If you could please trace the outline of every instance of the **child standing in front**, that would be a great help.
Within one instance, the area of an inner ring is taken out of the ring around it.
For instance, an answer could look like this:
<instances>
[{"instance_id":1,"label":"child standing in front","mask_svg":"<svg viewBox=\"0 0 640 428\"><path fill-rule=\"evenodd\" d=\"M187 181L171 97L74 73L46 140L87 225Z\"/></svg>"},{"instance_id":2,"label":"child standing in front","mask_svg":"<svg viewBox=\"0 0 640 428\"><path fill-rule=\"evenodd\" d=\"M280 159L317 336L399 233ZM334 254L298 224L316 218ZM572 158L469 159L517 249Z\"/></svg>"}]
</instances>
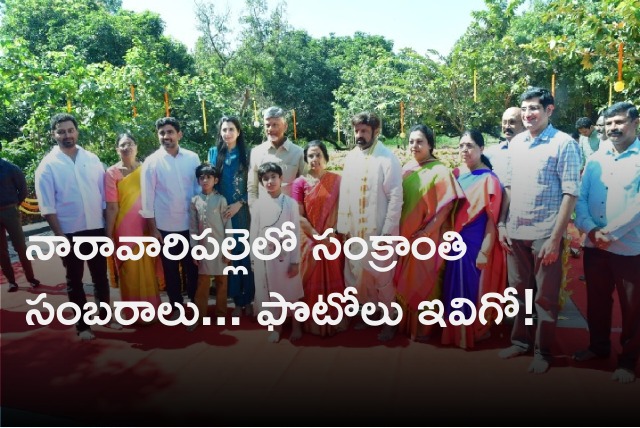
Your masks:
<instances>
[{"instance_id":1,"label":"child standing in front","mask_svg":"<svg viewBox=\"0 0 640 428\"><path fill-rule=\"evenodd\" d=\"M202 192L192 198L190 208L190 222L191 246L202 245L206 248L208 253L212 253L213 244L207 242L210 236L218 242L218 248L226 236L225 229L232 229L231 219L224 220L224 214L227 207L227 200L213 188L219 180L219 173L214 166L204 162L196 168L195 173L202 190ZM193 260L198 267L198 277L197 288L194 300L199 312L200 319L198 323L188 327L188 331L193 331L200 325L207 312L209 292L212 277L216 285L216 316L225 316L227 312L227 276L222 273L228 262L219 252L219 256L212 260ZM201 235L206 228L211 228L212 232L199 241L193 240L193 235Z\"/></svg>"},{"instance_id":2,"label":"child standing in front","mask_svg":"<svg viewBox=\"0 0 640 428\"><path fill-rule=\"evenodd\" d=\"M262 303L276 299L270 299L269 292L278 292L288 302L296 302L304 296L302 281L299 273L300 251L300 224L299 209L296 201L281 192L281 188L283 171L280 166L272 162L268 162L261 165L258 169L258 177L261 185L266 189L267 193L262 195L252 206L250 235L252 244L259 237L264 237L267 229L271 227L275 227L281 230L284 223L290 221L295 225L296 247L290 252L280 251L279 256L271 260L261 260L252 253L252 260L255 282L255 290L254 310L256 314L263 310ZM301 324L289 313L292 324L291 342L297 340L302 336ZM274 330L268 338L268 342L277 343L280 339L282 326L274 326ZM273 254L275 247L268 246L262 253L266 255ZM280 317L279 309L275 308L263 309L273 311L276 318Z\"/></svg>"}]
</instances>

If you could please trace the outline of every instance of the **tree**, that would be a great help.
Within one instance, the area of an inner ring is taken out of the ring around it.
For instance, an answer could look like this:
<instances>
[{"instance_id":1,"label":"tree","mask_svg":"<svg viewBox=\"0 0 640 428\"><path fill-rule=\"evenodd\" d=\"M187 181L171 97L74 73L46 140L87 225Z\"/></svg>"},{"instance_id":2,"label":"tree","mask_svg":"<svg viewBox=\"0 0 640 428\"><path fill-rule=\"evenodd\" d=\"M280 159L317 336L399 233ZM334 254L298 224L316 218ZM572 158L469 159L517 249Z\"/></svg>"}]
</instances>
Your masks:
<instances>
[{"instance_id":1,"label":"tree","mask_svg":"<svg viewBox=\"0 0 640 428\"><path fill-rule=\"evenodd\" d=\"M596 117L598 111L608 104L609 85L617 81L618 67L618 51L620 43L624 43L623 72L625 88L619 95L614 91L614 100L632 99L637 104L640 100L640 34L640 3L636 0L582 0L579 7L569 0L555 0L546 5L541 18L559 30L555 33L546 35L530 44L529 49L545 51L556 61L572 65L573 74L581 84L577 89L583 94L584 103L579 110L581 115Z\"/></svg>"},{"instance_id":2,"label":"tree","mask_svg":"<svg viewBox=\"0 0 640 428\"><path fill-rule=\"evenodd\" d=\"M334 100L332 91L339 87L339 76L337 70L329 66L326 60L326 51L319 42L303 31L290 31L283 34L281 42L278 46L273 61L273 72L263 77L264 86L263 90L275 103L289 109L295 109L298 123L298 137L312 139L333 138L333 117L332 104Z\"/></svg>"},{"instance_id":3,"label":"tree","mask_svg":"<svg viewBox=\"0 0 640 428\"><path fill-rule=\"evenodd\" d=\"M527 69L531 63L532 59L522 54L521 49L510 37L509 32L517 18L516 10L524 1L485 0L486 10L473 12L474 19L464 34L456 43L448 56L440 59L443 63L438 76L430 86L437 99L433 107L439 120L443 125L442 131L448 134L460 135L465 129L471 127L493 133L497 130L497 124L504 110L513 104L515 96L520 93L527 83ZM476 76L476 101L474 101L474 72Z\"/></svg>"},{"instance_id":4,"label":"tree","mask_svg":"<svg viewBox=\"0 0 640 428\"><path fill-rule=\"evenodd\" d=\"M195 8L196 18L198 22L197 28L202 34L196 46L196 58L205 58L204 67L212 65L221 73L227 75L227 67L234 54L231 47L231 42L228 37L231 32L229 21L231 13L228 7L222 12L218 14L214 5L211 3L195 2Z\"/></svg>"},{"instance_id":5,"label":"tree","mask_svg":"<svg viewBox=\"0 0 640 428\"><path fill-rule=\"evenodd\" d=\"M51 51L62 51L67 44L75 46L77 55L82 56L87 63L99 63L105 61L117 66L123 65L126 52L133 47L134 41L138 40L163 53L160 58L182 73L192 72L193 62L184 46L163 36L164 24L158 14L147 12L140 14L120 9L120 1L102 0L5 0L4 16L0 28L0 35L13 39L20 37L26 41L29 50L36 55L42 56Z\"/></svg>"},{"instance_id":6,"label":"tree","mask_svg":"<svg viewBox=\"0 0 640 428\"><path fill-rule=\"evenodd\" d=\"M340 129L350 130L350 119L353 114L364 110L373 111L381 116L383 123L382 135L396 135L400 133L400 102L405 103L407 115L405 117L405 123L433 120L433 116L429 106L432 104L432 95L427 88L438 72L438 65L433 61L418 54L411 50L403 50L398 56L379 47L377 51L370 52L367 59L343 72L343 83L335 93L336 99L334 107L341 120Z\"/></svg>"}]
</instances>

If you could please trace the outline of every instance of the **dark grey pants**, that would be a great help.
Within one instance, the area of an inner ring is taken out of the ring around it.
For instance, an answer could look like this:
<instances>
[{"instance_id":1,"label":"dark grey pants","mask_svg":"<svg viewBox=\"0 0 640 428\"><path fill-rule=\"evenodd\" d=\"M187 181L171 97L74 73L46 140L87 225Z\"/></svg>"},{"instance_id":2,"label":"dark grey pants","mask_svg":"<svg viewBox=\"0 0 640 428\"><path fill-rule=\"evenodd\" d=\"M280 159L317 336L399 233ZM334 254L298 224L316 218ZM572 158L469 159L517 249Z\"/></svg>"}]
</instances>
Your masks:
<instances>
[{"instance_id":1,"label":"dark grey pants","mask_svg":"<svg viewBox=\"0 0 640 428\"><path fill-rule=\"evenodd\" d=\"M69 234L65 234L72 246L71 251L67 256L62 259L66 272L67 290L69 301L74 303L82 309L87 300L86 295L84 290L83 281L85 261L78 258L73 250L74 246L73 239L74 236L83 237L105 237L105 228L100 229L87 230ZM98 306L101 302L110 303L110 292L107 271L107 265L106 258L98 252L94 257L86 261L94 286L94 301ZM76 325L77 332L81 332L90 328L82 317ZM91 244L85 243L80 246L80 251L84 254L89 254L92 248ZM103 310L99 312L102 319L106 315ZM80 310L83 316L86 311Z\"/></svg>"},{"instance_id":2,"label":"dark grey pants","mask_svg":"<svg viewBox=\"0 0 640 428\"><path fill-rule=\"evenodd\" d=\"M555 339L555 332L559 309L559 295L562 277L562 259L561 255L554 263L545 266L537 255L547 238L535 240L512 240L512 254L507 254L508 281L510 286L516 288L518 295L519 310L514 322L511 337L512 344L519 346L527 350L533 348L535 356L547 359L551 359L551 349ZM525 324L526 318L532 316L526 314L525 289L532 289L534 298L533 313L538 319L531 327ZM559 251L560 255L565 241L561 239Z\"/></svg>"},{"instance_id":3,"label":"dark grey pants","mask_svg":"<svg viewBox=\"0 0 640 428\"><path fill-rule=\"evenodd\" d=\"M31 262L26 255L26 247L25 238L20 219L20 214L16 206L0 207L0 267L8 282L12 284L16 282L15 276L9 255L8 244L6 237L7 232L14 248L17 253L25 275L28 281L33 281L35 278Z\"/></svg>"},{"instance_id":4,"label":"dark grey pants","mask_svg":"<svg viewBox=\"0 0 640 428\"><path fill-rule=\"evenodd\" d=\"M612 294L616 289L619 297L622 319L622 329L620 340L622 347L622 351L618 358L618 366L633 371L640 355L640 255L632 256L622 256L603 250L586 247L584 251L584 270L587 289L587 318L590 335L590 350L599 356L609 356L611 348L610 334L612 318L613 302Z\"/></svg>"}]
</instances>

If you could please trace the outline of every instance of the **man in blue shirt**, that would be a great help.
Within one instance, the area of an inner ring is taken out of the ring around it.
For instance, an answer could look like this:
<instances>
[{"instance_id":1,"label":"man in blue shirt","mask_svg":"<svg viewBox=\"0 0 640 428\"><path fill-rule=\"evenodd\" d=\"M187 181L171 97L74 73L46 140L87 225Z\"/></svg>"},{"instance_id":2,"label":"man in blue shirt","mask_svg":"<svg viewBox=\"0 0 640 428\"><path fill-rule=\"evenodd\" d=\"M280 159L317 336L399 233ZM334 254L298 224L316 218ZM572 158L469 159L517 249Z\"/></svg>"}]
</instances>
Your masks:
<instances>
[{"instance_id":1,"label":"man in blue shirt","mask_svg":"<svg viewBox=\"0 0 640 428\"><path fill-rule=\"evenodd\" d=\"M511 358L533 351L535 357L527 370L532 373L543 373L547 371L552 358L551 348L555 340L555 331L559 310L559 296L562 280L562 258L563 238L579 192L580 153L577 143L568 135L555 129L549 122L555 106L553 97L548 90L541 88L531 88L521 96L521 113L526 131L516 136L509 147L507 174L504 183L505 191L498 226L499 240L507 255L508 281L518 291L519 311L514 322L511 338L512 345L498 353L501 358ZM534 298L536 321L526 319L524 296L527 289L534 290Z\"/></svg>"},{"instance_id":2,"label":"man in blue shirt","mask_svg":"<svg viewBox=\"0 0 640 428\"><path fill-rule=\"evenodd\" d=\"M589 349L575 353L574 360L585 361L596 358L608 358L611 350L610 333L614 287L618 292L622 314L621 353L618 358L618 366L612 378L621 383L628 383L635 380L635 369L640 353L640 142L636 136L639 120L638 110L632 103L622 102L613 105L604 113L607 141L602 142L599 150L590 157L585 167L576 210L576 226L587 235L584 252L584 271L586 280L588 305L587 316L590 335Z\"/></svg>"}]
</instances>

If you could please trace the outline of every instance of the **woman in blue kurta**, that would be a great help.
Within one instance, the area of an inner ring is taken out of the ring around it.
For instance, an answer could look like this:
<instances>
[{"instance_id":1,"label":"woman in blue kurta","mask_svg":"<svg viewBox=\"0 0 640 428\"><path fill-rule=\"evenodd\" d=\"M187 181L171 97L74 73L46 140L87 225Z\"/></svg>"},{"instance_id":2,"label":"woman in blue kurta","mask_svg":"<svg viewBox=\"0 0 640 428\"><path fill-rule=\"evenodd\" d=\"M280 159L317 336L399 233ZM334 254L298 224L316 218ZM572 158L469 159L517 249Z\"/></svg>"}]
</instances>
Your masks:
<instances>
[{"instance_id":1,"label":"woman in blue kurta","mask_svg":"<svg viewBox=\"0 0 640 428\"><path fill-rule=\"evenodd\" d=\"M249 157L239 119L232 116L224 116L219 120L218 131L218 145L209 150L209 162L221 172L221 178L215 189L226 198L228 206L225 215L225 219L230 218L234 229L250 229L250 216L248 207L247 180ZM254 278L249 255L240 261L233 261L233 266L242 266L246 268L248 274L237 273L230 273L228 280L228 295L234 299L235 307L232 316L240 316L243 310L247 316L253 315L252 302L255 292ZM241 244L232 253L237 254L241 253L244 248Z\"/></svg>"},{"instance_id":2,"label":"woman in blue kurta","mask_svg":"<svg viewBox=\"0 0 640 428\"><path fill-rule=\"evenodd\" d=\"M491 163L482 153L484 146L484 139L480 132L472 130L464 133L460 139L459 148L464 167L453 171L465 195L465 199L458 207L455 214L454 228L462 237L467 247L466 253L460 260L446 261L443 289L443 298L447 317L452 310L451 303L454 298L467 298L478 308L482 295L491 292L503 293L506 283L506 268L505 255L498 242L496 225L498 220L502 198L502 188L498 178L492 171ZM474 347L474 343L489 336L490 322L483 326L477 318L471 326L455 326L449 325L442 331L442 344L451 344L468 349ZM489 321L494 320L497 314L494 310L489 310L486 316ZM466 306L461 309L466 317L470 317L470 309Z\"/></svg>"}]
</instances>

